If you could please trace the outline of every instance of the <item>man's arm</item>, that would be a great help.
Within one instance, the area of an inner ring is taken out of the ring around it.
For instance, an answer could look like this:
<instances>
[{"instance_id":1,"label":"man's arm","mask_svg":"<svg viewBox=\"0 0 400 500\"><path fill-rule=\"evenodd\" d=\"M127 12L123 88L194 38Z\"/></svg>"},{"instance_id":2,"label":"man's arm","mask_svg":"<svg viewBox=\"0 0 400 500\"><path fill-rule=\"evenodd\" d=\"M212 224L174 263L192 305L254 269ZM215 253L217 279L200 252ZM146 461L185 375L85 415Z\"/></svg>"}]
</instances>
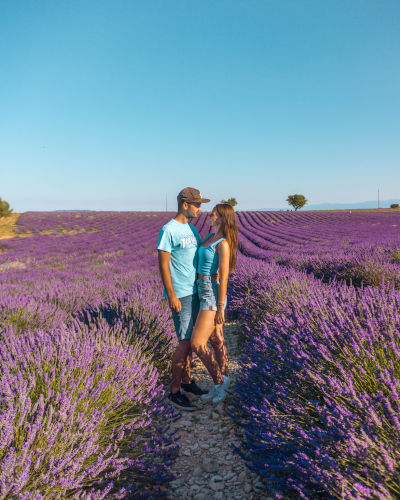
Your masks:
<instances>
[{"instance_id":1,"label":"man's arm","mask_svg":"<svg viewBox=\"0 0 400 500\"><path fill-rule=\"evenodd\" d=\"M166 291L168 297L169 307L174 311L179 312L182 308L180 300L176 296L173 288L169 265L171 253L162 250L158 250L158 256L159 268L163 284Z\"/></svg>"}]
</instances>

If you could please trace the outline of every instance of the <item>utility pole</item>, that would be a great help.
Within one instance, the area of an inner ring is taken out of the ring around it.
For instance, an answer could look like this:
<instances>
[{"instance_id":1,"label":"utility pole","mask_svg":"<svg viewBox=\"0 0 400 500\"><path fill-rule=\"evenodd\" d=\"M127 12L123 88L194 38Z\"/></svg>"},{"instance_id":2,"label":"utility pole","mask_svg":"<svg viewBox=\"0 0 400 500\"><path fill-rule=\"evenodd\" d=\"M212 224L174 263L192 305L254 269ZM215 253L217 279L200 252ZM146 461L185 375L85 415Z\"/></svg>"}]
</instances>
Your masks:
<instances>
[{"instance_id":1,"label":"utility pole","mask_svg":"<svg viewBox=\"0 0 400 500\"><path fill-rule=\"evenodd\" d=\"M379 202L379 188L378 191L378 211L380 209Z\"/></svg>"},{"instance_id":2,"label":"utility pole","mask_svg":"<svg viewBox=\"0 0 400 500\"><path fill-rule=\"evenodd\" d=\"M167 194L166 197L166 213L168 211L167 204Z\"/></svg>"}]
</instances>

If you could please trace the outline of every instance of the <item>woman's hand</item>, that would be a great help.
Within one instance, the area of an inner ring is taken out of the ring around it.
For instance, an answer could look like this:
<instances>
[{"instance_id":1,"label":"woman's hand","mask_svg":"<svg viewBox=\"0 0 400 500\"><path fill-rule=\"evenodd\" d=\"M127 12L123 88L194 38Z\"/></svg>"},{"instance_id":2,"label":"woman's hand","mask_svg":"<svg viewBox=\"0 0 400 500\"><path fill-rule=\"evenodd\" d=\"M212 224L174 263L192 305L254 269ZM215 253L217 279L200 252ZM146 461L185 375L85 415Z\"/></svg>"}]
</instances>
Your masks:
<instances>
[{"instance_id":1,"label":"woman's hand","mask_svg":"<svg viewBox=\"0 0 400 500\"><path fill-rule=\"evenodd\" d=\"M223 306L217 306L217 310L215 318L215 325L222 324L225 322L225 315Z\"/></svg>"}]
</instances>

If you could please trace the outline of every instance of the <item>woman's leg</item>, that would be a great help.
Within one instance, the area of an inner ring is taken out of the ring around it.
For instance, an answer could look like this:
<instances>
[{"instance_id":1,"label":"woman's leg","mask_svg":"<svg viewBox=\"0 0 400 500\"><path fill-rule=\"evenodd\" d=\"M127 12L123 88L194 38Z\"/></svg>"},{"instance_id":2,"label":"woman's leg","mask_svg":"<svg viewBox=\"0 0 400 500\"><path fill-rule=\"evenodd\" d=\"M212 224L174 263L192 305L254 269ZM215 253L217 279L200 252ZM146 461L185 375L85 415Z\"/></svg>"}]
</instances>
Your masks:
<instances>
[{"instance_id":1,"label":"woman's leg","mask_svg":"<svg viewBox=\"0 0 400 500\"><path fill-rule=\"evenodd\" d=\"M214 322L216 313L215 311L200 311L198 315L191 339L192 349L201 360L209 372L216 386L223 383L223 378L218 364L211 350L207 345L209 339L215 328Z\"/></svg>"},{"instance_id":2,"label":"woman's leg","mask_svg":"<svg viewBox=\"0 0 400 500\"><path fill-rule=\"evenodd\" d=\"M223 324L215 325L215 328L210 338L210 343L214 350L215 357L220 369L222 375L227 376L228 372L228 368L229 360L223 332Z\"/></svg>"}]
</instances>

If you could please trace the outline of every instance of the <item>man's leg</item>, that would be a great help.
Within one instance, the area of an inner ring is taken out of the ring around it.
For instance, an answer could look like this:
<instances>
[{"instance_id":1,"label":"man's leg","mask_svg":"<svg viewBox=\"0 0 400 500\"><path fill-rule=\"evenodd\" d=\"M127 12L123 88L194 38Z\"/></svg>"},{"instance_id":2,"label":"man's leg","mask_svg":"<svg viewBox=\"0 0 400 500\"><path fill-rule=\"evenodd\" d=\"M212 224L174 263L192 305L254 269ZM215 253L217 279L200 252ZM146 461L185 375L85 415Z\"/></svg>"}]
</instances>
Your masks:
<instances>
[{"instance_id":1,"label":"man's leg","mask_svg":"<svg viewBox=\"0 0 400 500\"><path fill-rule=\"evenodd\" d=\"M172 311L172 315L178 339L178 345L173 356L172 363L172 381L171 392L168 397L169 403L174 406L182 410L195 412L196 408L187 397L184 390L181 390L181 380L189 382L185 387L191 387L190 374L190 364L191 346L190 339L192 331L192 296L180 298L182 309L178 312Z\"/></svg>"},{"instance_id":2,"label":"man's leg","mask_svg":"<svg viewBox=\"0 0 400 500\"><path fill-rule=\"evenodd\" d=\"M191 369L192 357L192 353L191 346L184 366L183 374L182 372L181 384L190 384L191 382ZM190 344L190 339L189 342Z\"/></svg>"},{"instance_id":3,"label":"man's leg","mask_svg":"<svg viewBox=\"0 0 400 500\"><path fill-rule=\"evenodd\" d=\"M173 383L170 391L174 394L181 388L185 391L198 396L208 392L203 390L192 380L190 375L192 354L191 345L191 338L194 326L199 310L199 301L197 293L186 297L181 298L182 309L179 313L173 312L173 316L178 339L180 339L178 347L175 352L172 363L172 371Z\"/></svg>"},{"instance_id":4,"label":"man's leg","mask_svg":"<svg viewBox=\"0 0 400 500\"><path fill-rule=\"evenodd\" d=\"M181 383L187 384L191 384L190 374L191 350L191 345L190 341L194 323L193 313L197 314L197 310L193 311L194 307L198 301L197 294L195 296L191 295L180 298L182 308L180 312L171 311L178 340L178 345L172 359L172 383L171 392L176 393L181 387Z\"/></svg>"},{"instance_id":5,"label":"man's leg","mask_svg":"<svg viewBox=\"0 0 400 500\"><path fill-rule=\"evenodd\" d=\"M190 340L180 340L173 356L172 361L172 382L171 391L173 394L178 392L181 388L181 382L190 384L190 362L189 355L191 355L191 344Z\"/></svg>"}]
</instances>

